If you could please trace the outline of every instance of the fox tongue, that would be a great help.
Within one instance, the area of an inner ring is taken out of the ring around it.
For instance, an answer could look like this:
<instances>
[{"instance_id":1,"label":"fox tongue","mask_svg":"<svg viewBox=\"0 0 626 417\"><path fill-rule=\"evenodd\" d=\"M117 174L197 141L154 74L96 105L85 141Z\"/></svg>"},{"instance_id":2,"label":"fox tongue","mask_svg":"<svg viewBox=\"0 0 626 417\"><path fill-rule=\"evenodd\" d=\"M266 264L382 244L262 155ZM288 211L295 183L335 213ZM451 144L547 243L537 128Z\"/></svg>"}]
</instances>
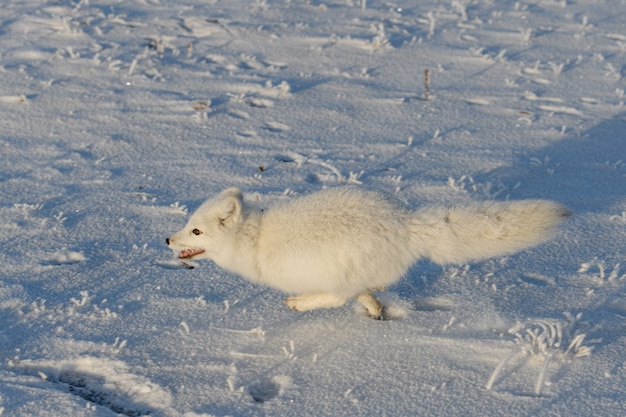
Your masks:
<instances>
[{"instance_id":1,"label":"fox tongue","mask_svg":"<svg viewBox=\"0 0 626 417\"><path fill-rule=\"evenodd\" d=\"M201 253L205 251L202 249L186 249L181 251L178 257L180 258L178 259L183 259L188 258Z\"/></svg>"}]
</instances>

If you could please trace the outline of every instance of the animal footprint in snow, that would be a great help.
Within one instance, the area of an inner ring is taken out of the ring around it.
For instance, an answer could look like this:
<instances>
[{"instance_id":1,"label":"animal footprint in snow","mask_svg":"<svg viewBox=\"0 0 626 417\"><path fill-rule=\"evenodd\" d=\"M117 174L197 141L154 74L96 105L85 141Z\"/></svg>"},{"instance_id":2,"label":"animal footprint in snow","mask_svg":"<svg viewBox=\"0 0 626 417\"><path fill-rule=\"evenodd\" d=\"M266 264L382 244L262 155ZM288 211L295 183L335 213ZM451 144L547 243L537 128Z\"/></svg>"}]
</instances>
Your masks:
<instances>
[{"instance_id":1,"label":"animal footprint in snow","mask_svg":"<svg viewBox=\"0 0 626 417\"><path fill-rule=\"evenodd\" d=\"M249 387L248 391L255 402L262 403L269 401L283 394L285 388L288 388L291 384L291 379L287 376L274 376L273 378L264 380Z\"/></svg>"},{"instance_id":2,"label":"animal footprint in snow","mask_svg":"<svg viewBox=\"0 0 626 417\"><path fill-rule=\"evenodd\" d=\"M152 415L156 413L169 413L172 400L171 394L157 384L139 375L133 374L129 366L122 361L91 357L78 357L80 358L57 361L24 361L16 363L16 366L30 373L35 372L43 379L66 387L67 392L82 398L90 403L108 408L115 414L135 417Z\"/></svg>"},{"instance_id":3,"label":"animal footprint in snow","mask_svg":"<svg viewBox=\"0 0 626 417\"><path fill-rule=\"evenodd\" d=\"M290 127L287 125L279 122L275 122L269 121L271 122L266 122L266 124L263 128L272 132L281 132L290 130Z\"/></svg>"},{"instance_id":4,"label":"animal footprint in snow","mask_svg":"<svg viewBox=\"0 0 626 417\"><path fill-rule=\"evenodd\" d=\"M86 260L86 257L82 253L78 252L71 251L64 249L48 257L43 263L47 265L65 265L78 263Z\"/></svg>"}]
</instances>

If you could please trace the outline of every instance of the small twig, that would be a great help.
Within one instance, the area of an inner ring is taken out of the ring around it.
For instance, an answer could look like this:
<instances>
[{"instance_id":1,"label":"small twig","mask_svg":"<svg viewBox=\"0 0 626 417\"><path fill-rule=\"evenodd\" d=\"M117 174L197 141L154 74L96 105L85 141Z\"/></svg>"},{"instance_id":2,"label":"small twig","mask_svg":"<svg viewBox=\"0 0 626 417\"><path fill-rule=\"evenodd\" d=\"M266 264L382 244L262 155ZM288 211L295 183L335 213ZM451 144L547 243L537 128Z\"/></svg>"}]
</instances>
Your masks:
<instances>
[{"instance_id":1,"label":"small twig","mask_svg":"<svg viewBox=\"0 0 626 417\"><path fill-rule=\"evenodd\" d=\"M492 373L485 387L486 390L491 390L502 370L512 359L518 356L525 355L528 353L528 349L525 346L520 349L515 349L510 352L496 367Z\"/></svg>"},{"instance_id":2,"label":"small twig","mask_svg":"<svg viewBox=\"0 0 626 417\"><path fill-rule=\"evenodd\" d=\"M544 387L544 382L548 368L550 363L550 359L552 358L552 353L549 353L545 356L544 363L541 370L538 375L535 385L535 394L538 398L541 394L541 392L543 385Z\"/></svg>"}]
</instances>

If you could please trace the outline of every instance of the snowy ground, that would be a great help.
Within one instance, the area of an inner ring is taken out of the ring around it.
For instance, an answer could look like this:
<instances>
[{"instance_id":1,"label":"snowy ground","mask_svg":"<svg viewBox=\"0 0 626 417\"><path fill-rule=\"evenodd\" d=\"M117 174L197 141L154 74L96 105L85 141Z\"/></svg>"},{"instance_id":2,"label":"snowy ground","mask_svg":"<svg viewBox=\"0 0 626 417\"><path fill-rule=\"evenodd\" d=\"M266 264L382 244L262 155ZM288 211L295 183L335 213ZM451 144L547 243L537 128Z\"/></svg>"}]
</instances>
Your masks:
<instances>
[{"instance_id":1,"label":"snowy ground","mask_svg":"<svg viewBox=\"0 0 626 417\"><path fill-rule=\"evenodd\" d=\"M161 0L4 1L0 10L0 353L0 415L5 416L409 416L626 416L626 3L622 0L419 1L339 0L175 1ZM426 203L453 204L486 199L550 198L566 204L575 214L555 241L517 255L443 269L422 261L384 296L396 319L381 323L367 318L358 306L299 314L286 309L281 293L246 282L202 260L195 269L183 269L164 244L164 238L184 224L187 216L205 198L229 186L240 186L249 198L270 202L345 183L382 190L413 207Z\"/></svg>"}]
</instances>

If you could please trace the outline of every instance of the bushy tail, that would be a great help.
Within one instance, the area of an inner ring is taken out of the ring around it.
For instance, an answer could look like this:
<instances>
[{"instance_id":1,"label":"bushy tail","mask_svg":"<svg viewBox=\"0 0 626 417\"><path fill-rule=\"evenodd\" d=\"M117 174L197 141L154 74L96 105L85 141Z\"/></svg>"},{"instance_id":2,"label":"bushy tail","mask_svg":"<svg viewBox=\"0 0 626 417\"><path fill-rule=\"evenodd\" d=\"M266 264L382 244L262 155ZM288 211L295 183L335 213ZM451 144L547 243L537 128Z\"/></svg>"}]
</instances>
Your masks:
<instances>
[{"instance_id":1,"label":"bushy tail","mask_svg":"<svg viewBox=\"0 0 626 417\"><path fill-rule=\"evenodd\" d=\"M412 245L416 257L427 257L438 264L459 263L512 253L545 242L553 236L557 226L570 216L569 210L555 202L543 200L523 200L510 202L493 202L477 203L464 207L426 207L415 212L409 226L412 233Z\"/></svg>"}]
</instances>

